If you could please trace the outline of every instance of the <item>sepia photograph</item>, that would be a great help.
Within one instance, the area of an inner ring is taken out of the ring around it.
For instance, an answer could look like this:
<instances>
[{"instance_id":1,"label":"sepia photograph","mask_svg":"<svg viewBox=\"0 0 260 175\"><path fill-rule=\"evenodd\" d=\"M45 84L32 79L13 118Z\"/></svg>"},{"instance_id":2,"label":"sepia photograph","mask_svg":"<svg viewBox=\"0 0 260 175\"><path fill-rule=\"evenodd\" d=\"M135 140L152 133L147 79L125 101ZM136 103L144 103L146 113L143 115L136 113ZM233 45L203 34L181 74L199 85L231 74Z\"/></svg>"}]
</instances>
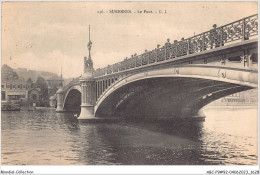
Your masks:
<instances>
[{"instance_id":1,"label":"sepia photograph","mask_svg":"<svg viewBox=\"0 0 260 175\"><path fill-rule=\"evenodd\" d=\"M94 165L105 165L116 168L122 165L167 165L171 167L183 166L182 172L189 171L184 167L196 165L192 168L215 165L214 169L200 170L205 174L258 174L258 104L258 1L221 1L167 1L163 2L147 1L95 1L1 1L1 158L2 174L38 174L32 169L23 170L12 167L42 166L47 168L38 173L46 172L48 167L55 166L82 165L87 168ZM243 165L242 169L229 170L227 165ZM221 173L217 166L225 166ZM78 175L84 171L73 172ZM251 166L250 170L245 166Z\"/></svg>"}]
</instances>

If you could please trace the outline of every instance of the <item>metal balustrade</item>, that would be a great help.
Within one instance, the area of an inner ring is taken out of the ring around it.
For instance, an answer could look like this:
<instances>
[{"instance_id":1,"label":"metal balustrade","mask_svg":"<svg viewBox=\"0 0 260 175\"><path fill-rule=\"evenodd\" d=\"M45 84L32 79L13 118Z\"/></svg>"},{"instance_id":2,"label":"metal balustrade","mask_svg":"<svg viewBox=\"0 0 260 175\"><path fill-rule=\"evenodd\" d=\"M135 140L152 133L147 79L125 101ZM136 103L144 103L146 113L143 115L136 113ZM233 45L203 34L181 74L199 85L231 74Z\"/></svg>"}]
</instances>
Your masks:
<instances>
[{"instance_id":1,"label":"metal balustrade","mask_svg":"<svg viewBox=\"0 0 260 175\"><path fill-rule=\"evenodd\" d=\"M154 50L149 51L145 51L143 54L139 55L136 54L131 56L131 58L124 59L124 61L110 65L104 68L100 68L95 71L95 77L103 76L122 71L144 66L149 64L153 64L157 62L162 62L166 60L172 59L186 55L203 52L209 50L229 44L235 42L239 40L248 40L252 37L258 35L258 14L256 14L231 23L218 27L215 23L212 29L206 32L196 35L187 39L182 38L180 42L176 40L171 44L169 38L162 48L159 44Z\"/></svg>"}]
</instances>

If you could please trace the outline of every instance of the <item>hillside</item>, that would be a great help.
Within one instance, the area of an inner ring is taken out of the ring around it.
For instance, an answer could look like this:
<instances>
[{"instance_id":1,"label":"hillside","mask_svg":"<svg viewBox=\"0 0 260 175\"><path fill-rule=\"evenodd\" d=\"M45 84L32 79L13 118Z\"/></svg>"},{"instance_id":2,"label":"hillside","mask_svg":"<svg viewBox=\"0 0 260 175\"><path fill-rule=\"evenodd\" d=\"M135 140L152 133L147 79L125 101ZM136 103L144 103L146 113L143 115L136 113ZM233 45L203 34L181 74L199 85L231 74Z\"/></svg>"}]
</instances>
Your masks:
<instances>
[{"instance_id":1,"label":"hillside","mask_svg":"<svg viewBox=\"0 0 260 175\"><path fill-rule=\"evenodd\" d=\"M59 78L59 76L57 74L49 72L41 71L32 70L28 70L25 68L18 68L13 70L18 74L19 78L24 79L25 81L29 79L30 77L34 83L40 75L42 77L46 80L52 78Z\"/></svg>"},{"instance_id":2,"label":"hillside","mask_svg":"<svg viewBox=\"0 0 260 175\"><path fill-rule=\"evenodd\" d=\"M1 68L1 77L3 80L5 76L9 76L18 75L19 79L27 81L30 77L33 82L36 82L37 78L40 76L44 78L45 80L52 79L60 79L60 76L54 73L43 71L29 70L25 68L20 68L14 69L9 66L5 64ZM63 84L64 85L68 84L73 78L63 78L64 81ZM11 71L11 75L9 75L10 73Z\"/></svg>"}]
</instances>

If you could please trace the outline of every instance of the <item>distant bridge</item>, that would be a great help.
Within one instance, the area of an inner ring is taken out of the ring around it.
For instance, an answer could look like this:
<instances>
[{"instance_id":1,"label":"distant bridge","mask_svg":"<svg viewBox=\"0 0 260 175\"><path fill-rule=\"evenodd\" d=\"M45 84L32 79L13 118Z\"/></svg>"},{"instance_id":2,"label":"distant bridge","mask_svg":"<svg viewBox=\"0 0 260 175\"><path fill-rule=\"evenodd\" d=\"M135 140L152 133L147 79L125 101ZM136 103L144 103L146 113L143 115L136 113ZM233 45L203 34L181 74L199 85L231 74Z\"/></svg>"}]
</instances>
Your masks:
<instances>
[{"instance_id":1,"label":"distant bridge","mask_svg":"<svg viewBox=\"0 0 260 175\"><path fill-rule=\"evenodd\" d=\"M139 55L135 54L121 62L94 71L91 67L85 66L85 71L83 76L75 79L66 86L57 91L58 104L57 112L81 110L80 118L103 117L155 118L166 118L179 117L184 118L198 116L198 111L204 106L215 100L231 94L258 87L258 15L256 14L220 27L214 25L212 29L208 31L192 37L171 43L169 39L163 46L158 45L155 49L143 53ZM91 60L90 51L92 42L90 40L89 55L89 60ZM85 65L88 63L85 59Z\"/></svg>"}]
</instances>

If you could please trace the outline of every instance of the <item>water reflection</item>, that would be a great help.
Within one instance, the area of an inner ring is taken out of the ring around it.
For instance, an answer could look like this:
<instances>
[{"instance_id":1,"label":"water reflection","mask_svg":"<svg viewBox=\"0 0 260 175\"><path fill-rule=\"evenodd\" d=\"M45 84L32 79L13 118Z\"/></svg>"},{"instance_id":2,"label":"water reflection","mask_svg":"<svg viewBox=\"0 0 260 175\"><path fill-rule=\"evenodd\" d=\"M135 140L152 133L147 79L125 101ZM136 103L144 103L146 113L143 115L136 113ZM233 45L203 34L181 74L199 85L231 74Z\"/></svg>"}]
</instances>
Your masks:
<instances>
[{"instance_id":1,"label":"water reflection","mask_svg":"<svg viewBox=\"0 0 260 175\"><path fill-rule=\"evenodd\" d=\"M202 130L203 134L201 140L203 141L201 149L205 152L207 157L206 162L212 162L217 161L223 164L234 164L238 165L251 164L257 164L257 151L258 139L257 125L258 121L257 116L257 108L237 107L229 107L228 109L216 108L208 108L205 113L207 116L206 121Z\"/></svg>"},{"instance_id":2,"label":"water reflection","mask_svg":"<svg viewBox=\"0 0 260 175\"><path fill-rule=\"evenodd\" d=\"M154 165L158 164L173 165L228 164L257 164L257 109L230 110L222 109L207 109L205 113L207 117L205 122L183 123L156 122L156 123L137 121L131 121L115 123L88 123L79 121L74 117L74 113L56 113L52 108L45 111L31 111L23 110L20 112L2 112L2 164L9 165L19 165L23 164L38 165L80 165L99 164ZM250 120L247 116L248 113L252 114Z\"/></svg>"}]
</instances>

